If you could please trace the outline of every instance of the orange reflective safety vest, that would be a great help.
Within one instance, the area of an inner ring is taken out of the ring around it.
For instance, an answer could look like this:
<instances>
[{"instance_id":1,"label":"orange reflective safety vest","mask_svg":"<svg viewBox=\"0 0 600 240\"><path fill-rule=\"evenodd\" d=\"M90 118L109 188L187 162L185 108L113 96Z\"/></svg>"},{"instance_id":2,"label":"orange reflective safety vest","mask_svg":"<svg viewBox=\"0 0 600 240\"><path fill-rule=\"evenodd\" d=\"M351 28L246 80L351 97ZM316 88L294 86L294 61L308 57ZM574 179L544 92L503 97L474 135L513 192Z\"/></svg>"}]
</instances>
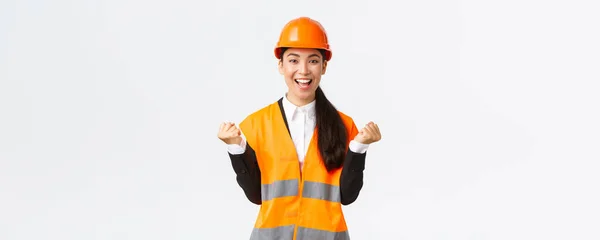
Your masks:
<instances>
[{"instance_id":1,"label":"orange reflective safety vest","mask_svg":"<svg viewBox=\"0 0 600 240\"><path fill-rule=\"evenodd\" d=\"M313 240L318 239L345 240L350 239L344 216L342 212L341 197L339 182L341 173L341 168L328 173L322 162L317 146L317 128L314 133L306 154L302 171L301 171L294 144L291 138L283 116L282 107L276 102L265 107L251 114L240 123L240 129L244 134L248 143L255 151L261 174L261 193L262 203L250 239L255 240ZM341 117L347 129L348 135L346 147L358 132L352 119L340 112Z\"/></svg>"}]
</instances>

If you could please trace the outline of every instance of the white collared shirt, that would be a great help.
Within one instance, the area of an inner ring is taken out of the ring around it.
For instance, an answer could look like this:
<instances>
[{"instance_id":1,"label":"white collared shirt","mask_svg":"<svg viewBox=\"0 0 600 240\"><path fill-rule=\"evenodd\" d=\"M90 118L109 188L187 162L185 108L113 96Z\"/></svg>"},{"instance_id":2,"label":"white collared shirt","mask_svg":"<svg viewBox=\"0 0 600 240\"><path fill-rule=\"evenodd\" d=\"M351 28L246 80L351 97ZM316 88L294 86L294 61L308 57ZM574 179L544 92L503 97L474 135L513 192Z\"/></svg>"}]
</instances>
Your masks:
<instances>
[{"instance_id":1,"label":"white collared shirt","mask_svg":"<svg viewBox=\"0 0 600 240\"><path fill-rule=\"evenodd\" d=\"M295 146L300 164L300 168L302 168L307 150L313 135L316 124L315 111L315 102L314 100L310 103L303 106L297 106L290 102L284 94L282 104L288 124L291 137ZM242 134L242 141L240 145L234 144L228 144L227 147L230 154L241 154L245 152L246 142L244 137ZM368 148L368 144L362 144L352 139L349 146L350 150L357 153L365 153Z\"/></svg>"}]
</instances>

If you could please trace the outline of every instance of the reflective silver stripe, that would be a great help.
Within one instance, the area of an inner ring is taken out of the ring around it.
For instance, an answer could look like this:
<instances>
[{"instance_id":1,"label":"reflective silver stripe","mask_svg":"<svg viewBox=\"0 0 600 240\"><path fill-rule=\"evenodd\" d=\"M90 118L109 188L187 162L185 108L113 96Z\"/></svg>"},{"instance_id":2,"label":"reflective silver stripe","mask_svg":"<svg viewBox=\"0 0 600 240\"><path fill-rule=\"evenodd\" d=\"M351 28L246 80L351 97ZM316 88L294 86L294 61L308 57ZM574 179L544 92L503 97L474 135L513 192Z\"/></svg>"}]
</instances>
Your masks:
<instances>
[{"instance_id":1,"label":"reflective silver stripe","mask_svg":"<svg viewBox=\"0 0 600 240\"><path fill-rule=\"evenodd\" d=\"M250 237L250 240L291 240L293 239L294 229L295 225L290 225L286 226L282 226L273 228L254 228Z\"/></svg>"},{"instance_id":2,"label":"reflective silver stripe","mask_svg":"<svg viewBox=\"0 0 600 240\"><path fill-rule=\"evenodd\" d=\"M341 202L341 196L339 186L336 186L319 182L315 182L305 181L304 183L302 196L306 198L312 198L330 201L333 202Z\"/></svg>"},{"instance_id":3,"label":"reflective silver stripe","mask_svg":"<svg viewBox=\"0 0 600 240\"><path fill-rule=\"evenodd\" d=\"M312 229L310 228L298 227L297 236L297 240L317 240L315 239L322 240L348 240L350 239L348 231L337 232L333 232L322 230Z\"/></svg>"},{"instance_id":4,"label":"reflective silver stripe","mask_svg":"<svg viewBox=\"0 0 600 240\"><path fill-rule=\"evenodd\" d=\"M281 197L290 196L294 196L298 195L299 186L298 179L293 179L287 180L276 181L270 184L262 184L261 189L261 196L263 201L272 200L270 199Z\"/></svg>"},{"instance_id":5,"label":"reflective silver stripe","mask_svg":"<svg viewBox=\"0 0 600 240\"><path fill-rule=\"evenodd\" d=\"M284 180L276 181L270 184L262 184L261 189L261 196L263 201L271 200L274 198L290 196L294 196L298 195L299 183L298 179L291 179L289 180ZM305 181L304 184L302 196L306 198L311 198L325 200L333 202L340 202L341 198L339 186L336 186L329 184L317 182Z\"/></svg>"},{"instance_id":6,"label":"reflective silver stripe","mask_svg":"<svg viewBox=\"0 0 600 240\"><path fill-rule=\"evenodd\" d=\"M294 229L295 225L287 225L289 226L284 226L272 228L254 228L251 235L250 240L293 240ZM297 236L296 240L350 240L348 231L334 232L322 230L308 228L302 227L298 227Z\"/></svg>"}]
</instances>

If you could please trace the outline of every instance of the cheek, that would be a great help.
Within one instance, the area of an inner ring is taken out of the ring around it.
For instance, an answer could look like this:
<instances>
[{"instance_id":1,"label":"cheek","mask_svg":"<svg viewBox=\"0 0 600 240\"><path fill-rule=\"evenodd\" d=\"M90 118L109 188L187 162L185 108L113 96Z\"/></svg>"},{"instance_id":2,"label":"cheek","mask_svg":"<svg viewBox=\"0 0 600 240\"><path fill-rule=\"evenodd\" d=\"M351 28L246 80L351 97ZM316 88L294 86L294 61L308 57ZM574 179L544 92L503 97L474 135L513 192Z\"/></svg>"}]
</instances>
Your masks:
<instances>
[{"instance_id":1,"label":"cheek","mask_svg":"<svg viewBox=\"0 0 600 240\"><path fill-rule=\"evenodd\" d=\"M319 78L315 78L313 81L314 84L312 85L316 88L320 83L320 80L322 79Z\"/></svg>"},{"instance_id":2,"label":"cheek","mask_svg":"<svg viewBox=\"0 0 600 240\"><path fill-rule=\"evenodd\" d=\"M290 67L286 67L288 68L284 68L283 71L284 75L286 78L290 78L294 76L295 71L296 70Z\"/></svg>"},{"instance_id":3,"label":"cheek","mask_svg":"<svg viewBox=\"0 0 600 240\"><path fill-rule=\"evenodd\" d=\"M316 75L320 75L323 71L322 67L320 65L318 66L313 66L315 67L311 68L311 72L315 74Z\"/></svg>"},{"instance_id":4,"label":"cheek","mask_svg":"<svg viewBox=\"0 0 600 240\"><path fill-rule=\"evenodd\" d=\"M283 71L283 76L285 80L287 83L291 83L293 81L294 73L291 69L287 68L284 68Z\"/></svg>"}]
</instances>

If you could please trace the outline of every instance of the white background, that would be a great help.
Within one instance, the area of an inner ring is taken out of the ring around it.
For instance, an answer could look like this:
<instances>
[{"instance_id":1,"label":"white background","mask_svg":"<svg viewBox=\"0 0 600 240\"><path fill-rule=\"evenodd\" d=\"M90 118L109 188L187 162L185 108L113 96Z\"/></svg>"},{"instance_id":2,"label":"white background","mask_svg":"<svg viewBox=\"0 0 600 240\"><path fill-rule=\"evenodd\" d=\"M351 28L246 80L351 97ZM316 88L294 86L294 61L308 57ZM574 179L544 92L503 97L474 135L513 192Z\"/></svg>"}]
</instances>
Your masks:
<instances>
[{"instance_id":1,"label":"white background","mask_svg":"<svg viewBox=\"0 0 600 240\"><path fill-rule=\"evenodd\" d=\"M228 120L238 122L250 113L277 100L287 89L277 70L273 49L284 23L303 15L318 19L328 31L334 55L321 85L332 102L361 126L371 120L379 124L384 138L369 149L364 189L356 203L344 208L352 239L449 239L464 240L599 239L600 213L600 124L600 70L600 9L591 1L535 1L531 0L477 1L308 1L108 1L65 1L1 0L0 9L0 240L175 239L248 239L259 208L248 201L237 184L223 143L216 138L219 123Z\"/></svg>"}]
</instances>

